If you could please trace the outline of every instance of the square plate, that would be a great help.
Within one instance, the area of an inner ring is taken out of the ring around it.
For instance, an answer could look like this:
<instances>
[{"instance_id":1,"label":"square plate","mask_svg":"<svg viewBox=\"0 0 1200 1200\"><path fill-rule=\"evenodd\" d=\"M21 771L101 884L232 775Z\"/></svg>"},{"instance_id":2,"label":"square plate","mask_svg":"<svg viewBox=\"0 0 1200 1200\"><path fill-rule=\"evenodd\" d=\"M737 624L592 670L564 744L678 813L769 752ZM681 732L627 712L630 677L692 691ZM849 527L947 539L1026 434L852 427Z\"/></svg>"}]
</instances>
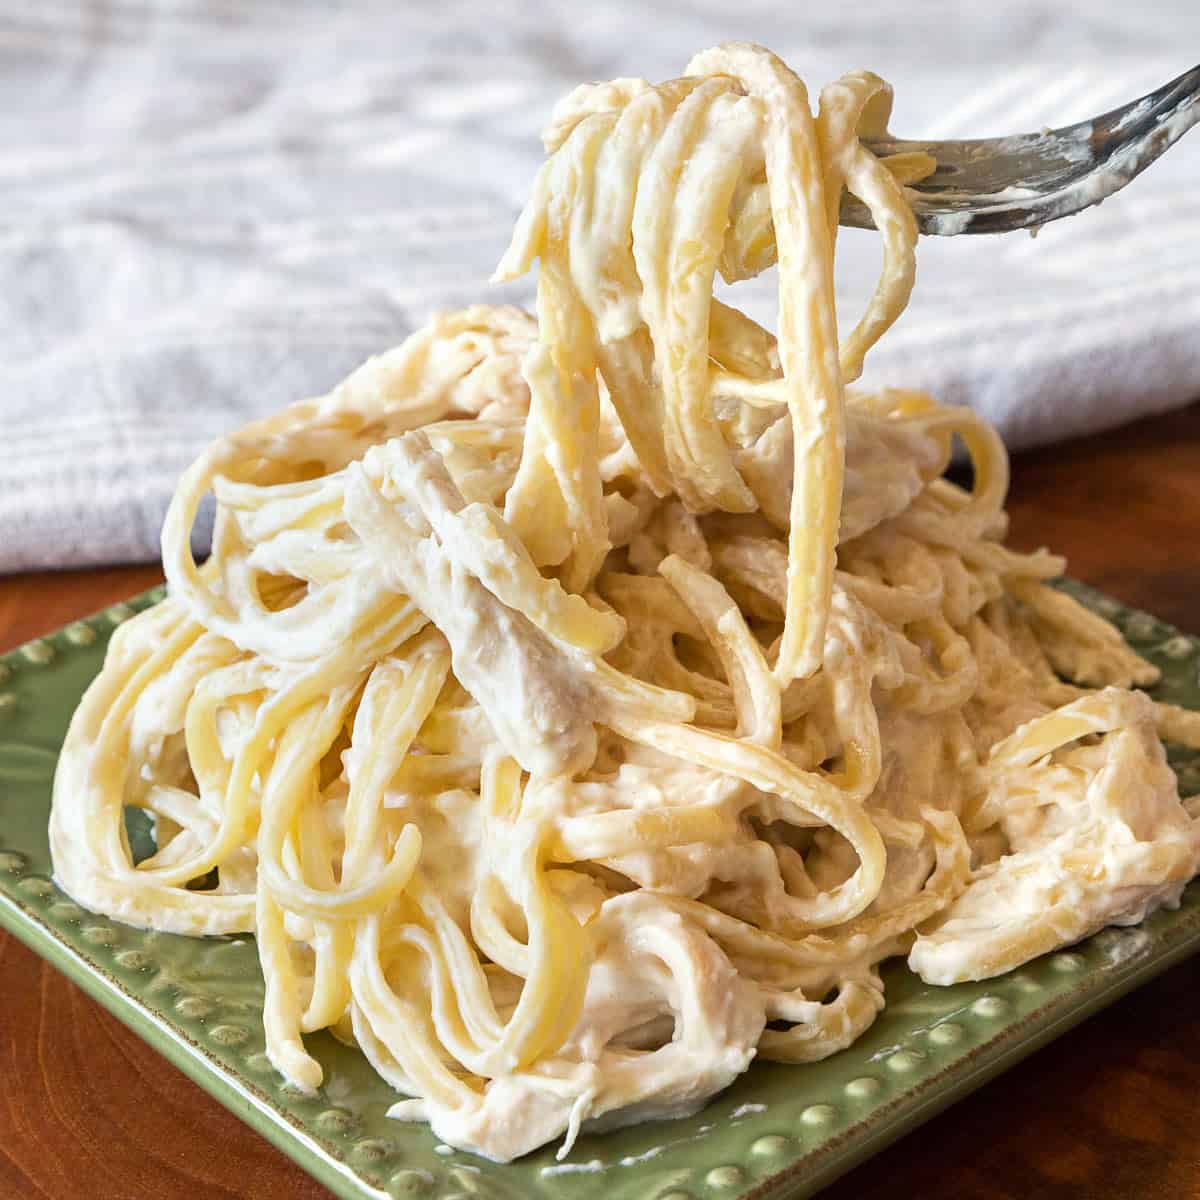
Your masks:
<instances>
[{"instance_id":1,"label":"square plate","mask_svg":"<svg viewBox=\"0 0 1200 1200\"><path fill-rule=\"evenodd\" d=\"M162 597L158 588L0 657L0 923L59 968L192 1078L341 1197L507 1200L730 1200L805 1197L1090 1014L1200 947L1200 881L1187 888L1180 909L1159 912L1138 927L1107 930L1069 950L1048 955L998 979L948 988L929 988L896 961L885 970L888 1005L876 1024L850 1049L809 1067L760 1063L693 1117L580 1138L567 1162L556 1163L552 1146L507 1166L494 1164L439 1144L425 1127L389 1121L384 1114L395 1095L357 1052L321 1033L306 1040L326 1070L326 1085L315 1098L304 1097L280 1081L265 1057L260 1018L262 982L251 937L198 939L140 931L83 911L51 883L46 829L56 755L78 697L99 669L112 628ZM1200 709L1200 641L1073 582L1071 592L1118 625L1131 644L1164 670L1155 697ZM1200 754L1168 748L1184 794L1200 792Z\"/></svg>"}]
</instances>

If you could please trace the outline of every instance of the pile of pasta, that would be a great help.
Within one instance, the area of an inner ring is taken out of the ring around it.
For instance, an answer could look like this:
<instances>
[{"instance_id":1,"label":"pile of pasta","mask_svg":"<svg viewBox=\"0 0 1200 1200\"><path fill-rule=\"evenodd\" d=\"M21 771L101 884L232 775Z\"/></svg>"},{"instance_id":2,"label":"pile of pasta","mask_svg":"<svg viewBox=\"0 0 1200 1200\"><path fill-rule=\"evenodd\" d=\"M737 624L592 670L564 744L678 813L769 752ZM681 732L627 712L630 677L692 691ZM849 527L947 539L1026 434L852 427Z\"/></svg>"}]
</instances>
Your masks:
<instances>
[{"instance_id":1,"label":"pile of pasta","mask_svg":"<svg viewBox=\"0 0 1200 1200\"><path fill-rule=\"evenodd\" d=\"M393 1115L430 1121L442 1140L504 1161L578 1129L692 1112L756 1058L807 1063L850 1045L884 1006L879 963L899 954L931 984L981 978L1177 899L1200 865L1198 825L1180 801L1159 736L1200 744L1196 719L1133 690L1157 677L1108 624L1050 585L1063 561L1004 547L1007 461L999 437L975 415L912 392L846 390L913 287L916 229L903 187L931 169L921 157L875 158L859 138L884 130L891 93L876 76L854 73L825 88L814 116L802 81L765 49L735 43L699 55L682 78L657 86L630 79L579 88L561 104L546 135L548 157L498 274L512 278L539 262L536 315L488 306L442 316L333 390L217 441L184 476L162 532L170 598L122 626L72 723L57 774L51 830L56 878L82 905L138 926L194 935L255 934L266 985L263 1017L270 1060L298 1088L319 1088L323 1072L302 1039L321 1028L355 1044L400 1094ZM865 315L839 346L832 281L839 204L846 189L868 204L883 240L883 270ZM713 297L716 274L735 282L775 265L780 283L777 336ZM189 544L198 509L211 492L217 511L211 558L197 566ZM131 807L152 816L156 852L135 863L124 818ZM970 491L943 477L957 438L974 460Z\"/></svg>"}]
</instances>

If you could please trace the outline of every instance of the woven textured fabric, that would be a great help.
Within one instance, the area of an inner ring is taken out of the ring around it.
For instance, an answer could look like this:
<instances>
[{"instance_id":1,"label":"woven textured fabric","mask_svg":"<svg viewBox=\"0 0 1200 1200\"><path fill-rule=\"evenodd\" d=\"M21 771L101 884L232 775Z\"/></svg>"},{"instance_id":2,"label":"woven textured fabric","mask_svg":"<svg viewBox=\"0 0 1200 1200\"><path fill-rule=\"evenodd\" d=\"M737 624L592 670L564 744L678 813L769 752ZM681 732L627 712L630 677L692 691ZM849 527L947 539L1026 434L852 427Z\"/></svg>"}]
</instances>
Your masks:
<instances>
[{"instance_id":1,"label":"woven textured fabric","mask_svg":"<svg viewBox=\"0 0 1200 1200\"><path fill-rule=\"evenodd\" d=\"M1180 0L997 3L861 0L855 6L622 0L440 0L439 4L201 0L0 0L0 434L0 571L155 558L159 526L176 476L212 436L286 403L327 389L364 358L400 341L433 311L484 299L529 301L532 280L496 289L485 284L542 156L537 135L555 100L581 80L636 74L657 80L679 74L693 51L732 37L766 42L813 84L865 65L896 85L895 131L910 136L986 136L1085 118L1142 93L1192 65L1200 39L1200 6ZM1037 237L925 239L913 307L869 359L865 382L916 385L980 409L1016 448L1117 424L1200 396L1200 291L1197 287L1200 135L1192 135L1116 198ZM879 255L873 234L844 232L846 319L862 304ZM773 277L737 286L736 301L771 324Z\"/></svg>"}]
</instances>

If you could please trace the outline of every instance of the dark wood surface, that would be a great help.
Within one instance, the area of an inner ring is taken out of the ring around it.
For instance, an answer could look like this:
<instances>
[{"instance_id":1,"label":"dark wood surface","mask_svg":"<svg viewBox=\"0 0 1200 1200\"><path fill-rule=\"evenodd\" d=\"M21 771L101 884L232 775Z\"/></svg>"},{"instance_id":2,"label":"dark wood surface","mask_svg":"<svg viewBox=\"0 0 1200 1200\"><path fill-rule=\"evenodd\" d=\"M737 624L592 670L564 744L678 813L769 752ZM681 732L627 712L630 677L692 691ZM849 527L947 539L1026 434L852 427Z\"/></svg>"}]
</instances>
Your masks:
<instances>
[{"instance_id":1,"label":"dark wood surface","mask_svg":"<svg viewBox=\"0 0 1200 1200\"><path fill-rule=\"evenodd\" d=\"M1183 964L1068 1034L845 1177L825 1193L826 1200L904 1200L1000 1200L1119 1200L1200 1197L1200 958ZM201 1200L252 1197L256 1200L316 1200L330 1195L61 976L9 936L0 934L0 1197L44 1197L50 1200ZM1011 542L1023 549L1045 544L1069 556L1071 573L1192 632L1200 632L1200 404L1095 438L1016 457L1013 473ZM157 568L136 567L97 571L27 575L0 580L0 650L158 582Z\"/></svg>"}]
</instances>

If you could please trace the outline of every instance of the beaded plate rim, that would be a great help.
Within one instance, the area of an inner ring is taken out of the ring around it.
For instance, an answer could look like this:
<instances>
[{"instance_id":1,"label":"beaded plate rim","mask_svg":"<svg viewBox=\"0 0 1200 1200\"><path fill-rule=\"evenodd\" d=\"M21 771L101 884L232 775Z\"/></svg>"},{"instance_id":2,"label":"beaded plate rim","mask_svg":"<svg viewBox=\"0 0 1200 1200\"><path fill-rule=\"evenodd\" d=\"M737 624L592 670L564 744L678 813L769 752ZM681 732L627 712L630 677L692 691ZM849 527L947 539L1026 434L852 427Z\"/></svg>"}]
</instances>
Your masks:
<instances>
[{"instance_id":1,"label":"beaded plate rim","mask_svg":"<svg viewBox=\"0 0 1200 1200\"><path fill-rule=\"evenodd\" d=\"M563 1165L543 1151L505 1166L441 1147L423 1127L398 1126L381 1115L379 1089L352 1060L362 1058L324 1038L319 1058L333 1064L327 1086L316 1099L301 1098L272 1076L255 1022L255 988L261 989L251 938L187 939L147 933L86 913L58 891L48 876L44 833L55 750L37 731L64 723L116 625L162 598L161 586L0 655L0 924L54 965L208 1092L344 1200L378 1197L488 1200L532 1196L555 1200L801 1200L1128 991L1200 948L1200 880L1187 887L1179 909L1159 912L1138 927L1108 931L993 980L943 990L923 986L900 964L888 966L889 1005L874 1028L845 1052L812 1066L758 1065L693 1117L585 1137ZM1084 586L1071 581L1063 586L1119 626L1129 641L1165 670L1156 694L1200 709L1200 640ZM1186 791L1200 791L1200 756L1172 753Z\"/></svg>"}]
</instances>

